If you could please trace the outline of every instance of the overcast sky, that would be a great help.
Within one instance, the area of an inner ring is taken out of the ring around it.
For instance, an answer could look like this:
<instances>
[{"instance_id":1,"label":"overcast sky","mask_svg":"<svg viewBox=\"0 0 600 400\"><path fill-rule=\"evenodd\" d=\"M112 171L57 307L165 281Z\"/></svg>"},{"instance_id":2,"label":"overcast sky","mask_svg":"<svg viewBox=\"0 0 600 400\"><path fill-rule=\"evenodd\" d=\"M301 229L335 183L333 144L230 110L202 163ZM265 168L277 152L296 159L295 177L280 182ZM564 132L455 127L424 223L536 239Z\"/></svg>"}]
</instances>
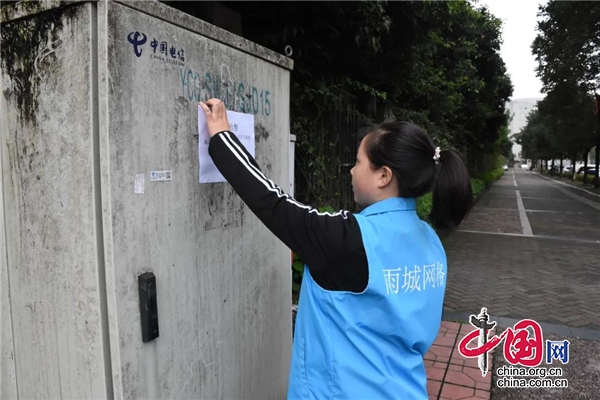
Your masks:
<instances>
[{"instance_id":1,"label":"overcast sky","mask_svg":"<svg viewBox=\"0 0 600 400\"><path fill-rule=\"evenodd\" d=\"M514 87L512 99L544 97L541 91L541 83L535 74L536 61L531 52L531 44L537 35L536 28L538 6L547 2L546 0L478 0L478 4L488 6L490 12L503 21L502 35L503 43L501 49L501 54L511 78Z\"/></svg>"}]
</instances>

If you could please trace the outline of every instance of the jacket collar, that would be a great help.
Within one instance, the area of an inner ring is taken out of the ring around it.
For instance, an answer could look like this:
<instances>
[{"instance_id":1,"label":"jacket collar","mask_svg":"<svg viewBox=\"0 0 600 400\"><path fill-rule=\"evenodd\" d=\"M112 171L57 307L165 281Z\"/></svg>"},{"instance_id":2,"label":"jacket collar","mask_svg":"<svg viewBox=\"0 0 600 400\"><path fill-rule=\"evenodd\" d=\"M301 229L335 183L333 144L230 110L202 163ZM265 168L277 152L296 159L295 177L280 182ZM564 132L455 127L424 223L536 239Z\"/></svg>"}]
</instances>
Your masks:
<instances>
[{"instance_id":1,"label":"jacket collar","mask_svg":"<svg viewBox=\"0 0 600 400\"><path fill-rule=\"evenodd\" d=\"M362 210L359 214L365 216L389 212L392 211L401 211L416 210L416 198L409 198L393 197L391 198L385 199L371 205Z\"/></svg>"}]
</instances>

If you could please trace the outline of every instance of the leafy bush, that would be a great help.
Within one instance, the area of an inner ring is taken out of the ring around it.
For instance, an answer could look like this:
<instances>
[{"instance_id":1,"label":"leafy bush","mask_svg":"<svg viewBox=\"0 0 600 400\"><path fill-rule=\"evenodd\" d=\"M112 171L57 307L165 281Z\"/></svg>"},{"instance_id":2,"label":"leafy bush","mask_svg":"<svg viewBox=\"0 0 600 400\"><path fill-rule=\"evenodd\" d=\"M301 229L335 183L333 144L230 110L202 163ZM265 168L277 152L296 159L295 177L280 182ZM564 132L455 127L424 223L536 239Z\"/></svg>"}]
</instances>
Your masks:
<instances>
[{"instance_id":1,"label":"leafy bush","mask_svg":"<svg viewBox=\"0 0 600 400\"><path fill-rule=\"evenodd\" d=\"M547 175L561 179L568 179L572 181L573 179L573 174L569 172L566 172L560 173L556 171L550 171L546 172ZM587 174L587 183L589 184L593 184L595 176L593 172ZM582 174L576 174L575 177L575 181L582 182L583 182L583 179L584 175Z\"/></svg>"},{"instance_id":2,"label":"leafy bush","mask_svg":"<svg viewBox=\"0 0 600 400\"><path fill-rule=\"evenodd\" d=\"M590 184L594 183L595 175L596 174L592 174L588 173L587 178L587 183ZM584 175L582 174L577 174L576 176L576 180L579 182L583 182L583 179Z\"/></svg>"},{"instance_id":3,"label":"leafy bush","mask_svg":"<svg viewBox=\"0 0 600 400\"><path fill-rule=\"evenodd\" d=\"M420 218L428 222L428 218L431 211L433 200L432 192L430 192L417 199L417 213Z\"/></svg>"},{"instance_id":4,"label":"leafy bush","mask_svg":"<svg viewBox=\"0 0 600 400\"><path fill-rule=\"evenodd\" d=\"M504 174L504 170L501 168L498 168L491 170L484 173L476 177L477 179L481 179L485 183L485 187L488 188Z\"/></svg>"},{"instance_id":5,"label":"leafy bush","mask_svg":"<svg viewBox=\"0 0 600 400\"><path fill-rule=\"evenodd\" d=\"M474 200L476 199L485 191L486 185L484 180L476 178L472 178L471 180L471 184Z\"/></svg>"},{"instance_id":6,"label":"leafy bush","mask_svg":"<svg viewBox=\"0 0 600 400\"><path fill-rule=\"evenodd\" d=\"M430 192L425 195L417 199L417 213L422 220L428 221L428 217L431 211L433 201L432 192ZM485 183L483 179L479 179L471 178L471 184L473 195L474 200L478 198L485 189L486 187Z\"/></svg>"}]
</instances>

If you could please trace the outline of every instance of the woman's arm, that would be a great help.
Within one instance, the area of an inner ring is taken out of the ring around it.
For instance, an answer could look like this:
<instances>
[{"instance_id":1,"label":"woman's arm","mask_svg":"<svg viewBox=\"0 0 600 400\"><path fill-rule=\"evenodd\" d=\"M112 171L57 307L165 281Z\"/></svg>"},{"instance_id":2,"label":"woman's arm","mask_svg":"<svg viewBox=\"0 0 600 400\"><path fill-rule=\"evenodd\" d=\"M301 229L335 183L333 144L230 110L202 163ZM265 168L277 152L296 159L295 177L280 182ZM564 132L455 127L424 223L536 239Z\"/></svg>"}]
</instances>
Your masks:
<instances>
[{"instance_id":1,"label":"woman's arm","mask_svg":"<svg viewBox=\"0 0 600 400\"><path fill-rule=\"evenodd\" d=\"M227 130L212 137L209 146L209 153L218 169L242 199L267 228L310 266L311 273L322 274L340 267L343 258L348 259L349 253L357 254L364 251L360 230L356 219L349 211L341 211L333 213L322 213L295 200L285 193L262 173L256 162L234 134Z\"/></svg>"},{"instance_id":2,"label":"woman's arm","mask_svg":"<svg viewBox=\"0 0 600 400\"><path fill-rule=\"evenodd\" d=\"M224 177L256 216L264 223L266 227L293 251L309 266L311 274L324 289L339 290L362 291L368 282L368 272L367 261L359 225L355 217L349 211L341 211L333 213L322 213L295 200L262 173L255 160L238 139L236 135L227 130L216 132L217 127L213 130L208 151L216 166Z\"/></svg>"}]
</instances>

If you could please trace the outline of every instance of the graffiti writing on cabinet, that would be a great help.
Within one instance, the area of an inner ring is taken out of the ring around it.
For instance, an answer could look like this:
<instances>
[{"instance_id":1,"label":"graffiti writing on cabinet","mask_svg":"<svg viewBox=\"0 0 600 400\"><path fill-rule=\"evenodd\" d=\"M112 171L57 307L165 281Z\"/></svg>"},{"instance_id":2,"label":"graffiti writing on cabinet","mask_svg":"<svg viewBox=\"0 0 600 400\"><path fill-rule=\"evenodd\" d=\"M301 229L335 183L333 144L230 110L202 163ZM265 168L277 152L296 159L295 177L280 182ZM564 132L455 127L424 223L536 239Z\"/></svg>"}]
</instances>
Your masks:
<instances>
[{"instance_id":1,"label":"graffiti writing on cabinet","mask_svg":"<svg viewBox=\"0 0 600 400\"><path fill-rule=\"evenodd\" d=\"M181 91L181 96L193 102L206 101L211 98L220 98L229 110L257 115L269 116L271 113L271 105L272 99L270 91L257 87L251 83L232 80L230 74L223 76L223 70L229 72L229 68L224 69L223 65L219 74L208 72L204 73L193 69L180 68Z\"/></svg>"},{"instance_id":2,"label":"graffiti writing on cabinet","mask_svg":"<svg viewBox=\"0 0 600 400\"><path fill-rule=\"evenodd\" d=\"M185 68L186 54L184 48L177 46L174 40L170 42L154 36L149 36L142 32L133 31L128 34L127 39L131 45L133 54L139 59L148 56L152 59L180 66L179 74L181 85L181 96L187 100L196 102L205 101L211 98L220 98L229 110L257 115L270 116L272 111L272 96L271 91L258 87L252 83L233 79L230 68L227 64L221 64L219 72L201 72L192 68Z\"/></svg>"}]
</instances>

